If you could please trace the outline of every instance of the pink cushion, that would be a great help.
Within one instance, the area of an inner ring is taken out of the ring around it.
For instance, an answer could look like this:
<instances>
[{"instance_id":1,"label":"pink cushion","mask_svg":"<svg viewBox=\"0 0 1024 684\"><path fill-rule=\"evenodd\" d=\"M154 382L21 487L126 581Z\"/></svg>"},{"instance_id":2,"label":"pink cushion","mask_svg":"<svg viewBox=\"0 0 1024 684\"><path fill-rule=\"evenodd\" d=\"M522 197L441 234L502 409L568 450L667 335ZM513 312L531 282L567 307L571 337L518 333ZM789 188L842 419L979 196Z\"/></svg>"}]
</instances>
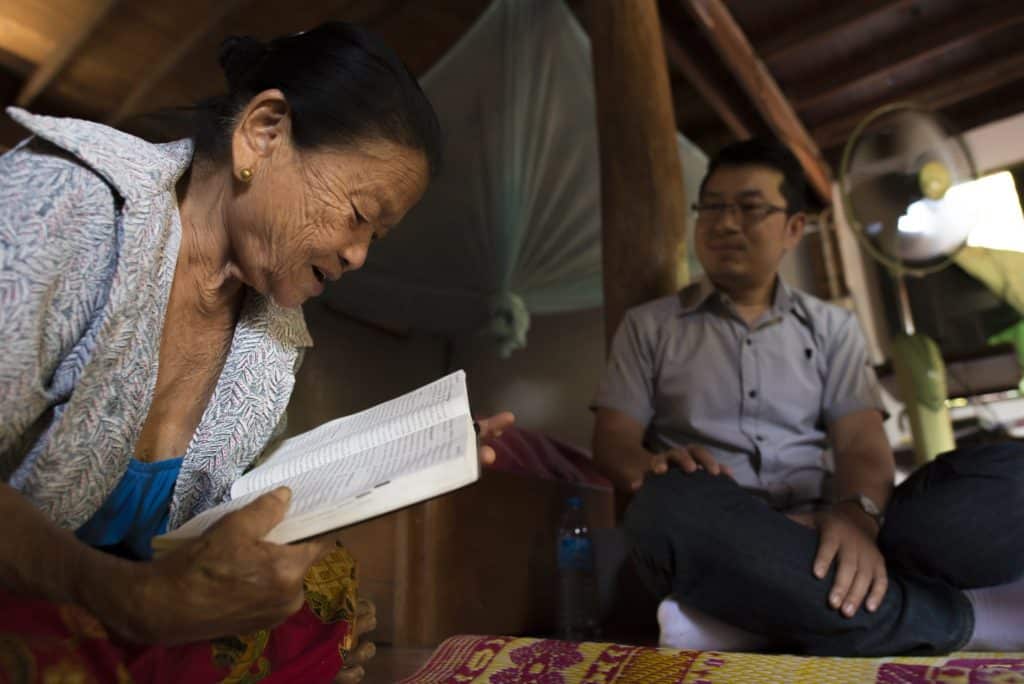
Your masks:
<instances>
[{"instance_id":1,"label":"pink cushion","mask_svg":"<svg viewBox=\"0 0 1024 684\"><path fill-rule=\"evenodd\" d=\"M543 434L514 427L505 430L501 436L486 442L495 449L497 457L496 462L486 467L491 469L544 479L553 480L576 484L584 484L611 489L611 484L595 467L589 453Z\"/></svg>"}]
</instances>

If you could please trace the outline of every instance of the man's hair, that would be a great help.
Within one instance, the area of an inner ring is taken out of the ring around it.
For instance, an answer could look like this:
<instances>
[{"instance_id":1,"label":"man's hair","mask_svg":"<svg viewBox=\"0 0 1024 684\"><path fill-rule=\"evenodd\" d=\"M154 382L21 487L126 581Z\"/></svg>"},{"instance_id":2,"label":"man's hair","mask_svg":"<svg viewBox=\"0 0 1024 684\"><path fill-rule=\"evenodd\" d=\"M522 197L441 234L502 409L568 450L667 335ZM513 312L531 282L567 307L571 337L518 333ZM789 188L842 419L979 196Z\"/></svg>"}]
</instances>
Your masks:
<instances>
[{"instance_id":1,"label":"man's hair","mask_svg":"<svg viewBox=\"0 0 1024 684\"><path fill-rule=\"evenodd\" d=\"M780 191L786 202L786 215L791 215L804 209L805 203L806 186L801 166L790 150L775 139L767 138L755 138L738 142L725 146L712 160L700 187L700 196L703 196L707 181L719 167L761 166L780 172L783 177Z\"/></svg>"}]
</instances>

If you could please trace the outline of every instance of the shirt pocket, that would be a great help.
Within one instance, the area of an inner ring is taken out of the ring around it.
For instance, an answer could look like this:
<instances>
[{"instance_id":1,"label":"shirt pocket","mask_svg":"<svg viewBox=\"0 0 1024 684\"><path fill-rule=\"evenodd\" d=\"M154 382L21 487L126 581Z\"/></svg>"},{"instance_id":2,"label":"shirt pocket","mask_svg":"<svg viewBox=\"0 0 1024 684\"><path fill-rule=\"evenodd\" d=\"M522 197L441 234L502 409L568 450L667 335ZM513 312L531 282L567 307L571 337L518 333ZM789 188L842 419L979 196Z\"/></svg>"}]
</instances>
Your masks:
<instances>
[{"instance_id":1,"label":"shirt pocket","mask_svg":"<svg viewBox=\"0 0 1024 684\"><path fill-rule=\"evenodd\" d=\"M762 414L766 420L784 430L800 433L815 428L820 421L823 386L820 352L810 341L805 339L794 340L790 338L775 340L763 346L764 360L761 369L764 406Z\"/></svg>"},{"instance_id":2,"label":"shirt pocket","mask_svg":"<svg viewBox=\"0 0 1024 684\"><path fill-rule=\"evenodd\" d=\"M676 428L692 434L703 434L713 425L717 430L726 429L730 432L738 430L741 407L741 362L736 341L714 331L705 331L683 336L667 345L660 357L655 382L654 402L656 415Z\"/></svg>"}]
</instances>

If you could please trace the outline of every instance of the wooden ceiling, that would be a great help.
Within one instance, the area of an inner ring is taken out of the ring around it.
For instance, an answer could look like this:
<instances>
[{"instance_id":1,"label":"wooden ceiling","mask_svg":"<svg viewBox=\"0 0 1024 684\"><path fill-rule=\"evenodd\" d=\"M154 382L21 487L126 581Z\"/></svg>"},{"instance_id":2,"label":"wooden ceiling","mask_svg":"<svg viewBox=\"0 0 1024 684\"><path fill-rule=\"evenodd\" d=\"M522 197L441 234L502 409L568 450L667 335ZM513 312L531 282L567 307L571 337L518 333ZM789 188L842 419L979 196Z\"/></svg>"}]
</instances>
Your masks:
<instances>
[{"instance_id":1,"label":"wooden ceiling","mask_svg":"<svg viewBox=\"0 0 1024 684\"><path fill-rule=\"evenodd\" d=\"M755 52L824 156L834 165L845 141L857 123L879 106L895 100L913 100L942 112L959 131L1024 111L1024 1L1011 0L730 0L725 4L746 35ZM717 4L680 0L660 1L670 60L674 62L671 45L674 41L701 68L704 78L720 92L723 105L711 112L710 101L678 67L674 90L680 129L711 146L723 140L723 106L750 131L766 131L766 111L750 106L752 96L737 85L735 78L716 56L707 32L700 30L693 6Z\"/></svg>"},{"instance_id":2,"label":"wooden ceiling","mask_svg":"<svg viewBox=\"0 0 1024 684\"><path fill-rule=\"evenodd\" d=\"M395 47L414 73L423 73L460 38L487 5L489 0L456 0L433 2L412 0L181 0L171 3L152 0L6 0L0 4L0 103L26 105L20 95L38 73L52 74L45 88L27 106L38 112L81 116L130 128L135 115L188 104L223 91L224 81L216 60L221 40L230 35L252 35L264 39L305 30L327 20L342 19L367 25ZM9 144L20 135L10 127L0 130L0 144Z\"/></svg>"},{"instance_id":3,"label":"wooden ceiling","mask_svg":"<svg viewBox=\"0 0 1024 684\"><path fill-rule=\"evenodd\" d=\"M856 123L880 104L910 98L941 111L958 128L965 129L1024 111L1024 1L1012 0L659 0L678 128L710 153L730 140L773 131L804 151L810 175L827 173ZM249 34L264 38L299 31L331 18L360 22L382 34L416 73L423 73L472 25L489 0L176 0L5 0L0 6L0 104L22 104L40 112L81 116L131 128L133 115L192 102L220 91L223 79L215 61L219 43L228 34ZM5 119L0 128L0 145L11 145L22 134ZM634 0L571 0L569 4L587 27L587 2Z\"/></svg>"}]
</instances>

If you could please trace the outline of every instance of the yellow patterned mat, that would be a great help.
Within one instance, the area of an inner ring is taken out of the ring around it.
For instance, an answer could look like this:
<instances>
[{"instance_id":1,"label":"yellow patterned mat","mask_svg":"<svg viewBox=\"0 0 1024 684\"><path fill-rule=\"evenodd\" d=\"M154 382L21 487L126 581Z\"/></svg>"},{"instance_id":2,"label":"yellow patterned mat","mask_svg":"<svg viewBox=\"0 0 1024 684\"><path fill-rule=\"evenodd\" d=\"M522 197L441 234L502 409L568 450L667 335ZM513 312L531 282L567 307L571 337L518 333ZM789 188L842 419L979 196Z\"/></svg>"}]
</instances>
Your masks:
<instances>
[{"instance_id":1,"label":"yellow patterned mat","mask_svg":"<svg viewBox=\"0 0 1024 684\"><path fill-rule=\"evenodd\" d=\"M718 684L722 683L791 684L1024 684L1024 653L956 653L939 657L835 658L705 652L590 642L578 643L526 638L471 636L454 636L440 645L423 669L400 684Z\"/></svg>"}]
</instances>

